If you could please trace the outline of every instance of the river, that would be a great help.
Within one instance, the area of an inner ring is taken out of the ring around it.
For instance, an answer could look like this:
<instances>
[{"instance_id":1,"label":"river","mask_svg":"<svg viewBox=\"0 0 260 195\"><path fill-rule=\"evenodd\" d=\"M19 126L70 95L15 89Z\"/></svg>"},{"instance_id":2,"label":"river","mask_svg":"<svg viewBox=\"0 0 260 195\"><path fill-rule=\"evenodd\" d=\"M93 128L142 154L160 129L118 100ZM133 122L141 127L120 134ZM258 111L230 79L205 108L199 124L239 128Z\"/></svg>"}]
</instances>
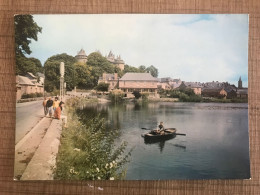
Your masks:
<instances>
[{"instance_id":1,"label":"river","mask_svg":"<svg viewBox=\"0 0 260 195\"><path fill-rule=\"evenodd\" d=\"M130 162L128 163L126 179L131 180L199 179L243 179L250 178L249 144L248 131L248 104L222 103L185 103L162 102L158 103L147 103L143 104L133 103L129 103L116 105L110 104L89 104L77 111L87 118L91 118L99 114L106 119L110 128L119 128L121 133L118 142L124 140L128 142L128 149L134 148L132 153ZM155 129L161 120L166 128L173 127L177 128L177 133L185 133L186 136L177 135L175 138L157 143L149 144L144 143L144 139L140 135L149 131L140 128Z\"/></svg>"}]
</instances>

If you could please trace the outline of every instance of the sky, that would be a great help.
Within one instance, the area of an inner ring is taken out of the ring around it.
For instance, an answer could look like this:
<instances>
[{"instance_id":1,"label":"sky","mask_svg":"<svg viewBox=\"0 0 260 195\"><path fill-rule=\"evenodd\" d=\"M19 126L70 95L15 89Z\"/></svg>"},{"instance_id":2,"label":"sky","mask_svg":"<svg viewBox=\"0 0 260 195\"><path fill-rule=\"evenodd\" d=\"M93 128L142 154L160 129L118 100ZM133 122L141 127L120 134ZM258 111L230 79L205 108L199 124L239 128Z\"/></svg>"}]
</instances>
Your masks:
<instances>
[{"instance_id":1,"label":"sky","mask_svg":"<svg viewBox=\"0 0 260 195\"><path fill-rule=\"evenodd\" d=\"M66 53L69 55L75 56L80 49L84 49L87 55L98 50L104 55L108 54L110 50L116 55L120 55L126 64L137 67L141 65L149 66L154 65L159 71L159 77L166 77L179 78L184 81L201 82L219 81L220 82L228 82L237 86L237 81L241 75L243 83L243 87L247 87L248 83L248 14L196 14L192 15L188 14L96 14L87 14L85 15L33 15L35 21L42 29L42 33L38 33L38 41L32 41L31 46L32 53L27 57L34 57L39 59L43 63L50 57L57 54Z\"/></svg>"}]
</instances>

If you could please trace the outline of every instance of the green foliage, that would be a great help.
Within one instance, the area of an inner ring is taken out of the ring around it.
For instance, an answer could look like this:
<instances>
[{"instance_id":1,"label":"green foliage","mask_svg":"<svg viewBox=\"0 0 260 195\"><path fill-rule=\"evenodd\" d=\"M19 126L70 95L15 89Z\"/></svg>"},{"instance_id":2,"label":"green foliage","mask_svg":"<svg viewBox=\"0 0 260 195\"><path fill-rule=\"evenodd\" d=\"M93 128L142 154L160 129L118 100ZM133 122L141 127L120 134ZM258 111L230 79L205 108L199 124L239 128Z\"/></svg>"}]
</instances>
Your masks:
<instances>
[{"instance_id":1,"label":"green foliage","mask_svg":"<svg viewBox=\"0 0 260 195\"><path fill-rule=\"evenodd\" d=\"M137 68L129 65L125 65L124 69L123 73L124 71L124 74L128 72L140 73L141 72L140 69Z\"/></svg>"},{"instance_id":2,"label":"green foliage","mask_svg":"<svg viewBox=\"0 0 260 195\"><path fill-rule=\"evenodd\" d=\"M23 94L21 97L21 99L34 98L39 97L43 97L43 93L36 92L36 93L27 94Z\"/></svg>"},{"instance_id":3,"label":"green foliage","mask_svg":"<svg viewBox=\"0 0 260 195\"><path fill-rule=\"evenodd\" d=\"M66 86L68 90L72 90L74 88L75 84L75 76L76 78L75 71L73 65L76 61L74 57L64 53L62 54L55 55L47 59L47 60L44 65L45 73L45 90L48 92L52 92L55 88L58 89L60 88L60 63L63 62L64 62L65 66L65 81L67 86Z\"/></svg>"},{"instance_id":4,"label":"green foliage","mask_svg":"<svg viewBox=\"0 0 260 195\"><path fill-rule=\"evenodd\" d=\"M141 93L138 91L133 91L133 93L132 94L136 97L134 98L139 99L141 97Z\"/></svg>"},{"instance_id":5,"label":"green foliage","mask_svg":"<svg viewBox=\"0 0 260 195\"><path fill-rule=\"evenodd\" d=\"M106 180L123 179L125 175L126 171L125 165L129 160L130 153L131 151L125 154L126 146L127 146L126 141L118 145L115 141L119 133L119 130L108 131L105 125L104 119L97 117L90 120L85 124L82 123L76 115L75 110L75 105L76 107L81 100L69 99L66 104L70 107L65 109L68 110L69 124L68 128L64 129L62 133L61 145L58 154L54 178L61 180Z\"/></svg>"},{"instance_id":6,"label":"green foliage","mask_svg":"<svg viewBox=\"0 0 260 195\"><path fill-rule=\"evenodd\" d=\"M94 88L98 91L104 91L102 92L107 91L108 91L109 84L107 83L102 82L100 83Z\"/></svg>"},{"instance_id":7,"label":"green foliage","mask_svg":"<svg viewBox=\"0 0 260 195\"><path fill-rule=\"evenodd\" d=\"M146 70L146 67L143 65L142 65L138 67L139 70L143 72L147 71Z\"/></svg>"},{"instance_id":8,"label":"green foliage","mask_svg":"<svg viewBox=\"0 0 260 195\"><path fill-rule=\"evenodd\" d=\"M77 63L75 63L74 66L75 71L74 74L75 74L74 77L75 80L74 81L76 86L80 89L86 89L93 88L94 86L94 77L91 75L92 71L92 67L83 64Z\"/></svg>"},{"instance_id":9,"label":"green foliage","mask_svg":"<svg viewBox=\"0 0 260 195\"><path fill-rule=\"evenodd\" d=\"M144 92L142 93L141 94L142 100L144 101L148 101L148 99L149 93Z\"/></svg>"},{"instance_id":10,"label":"green foliage","mask_svg":"<svg viewBox=\"0 0 260 195\"><path fill-rule=\"evenodd\" d=\"M38 26L36 22L34 22L33 17L32 15L17 15L14 17L15 31L15 45L16 55L24 56L24 54L31 54L31 51L29 45L30 44L32 39L36 41L38 40L38 36L37 38L38 33L42 31L42 28Z\"/></svg>"},{"instance_id":11,"label":"green foliage","mask_svg":"<svg viewBox=\"0 0 260 195\"><path fill-rule=\"evenodd\" d=\"M145 69L147 71L145 72L150 72L150 73L152 76L157 78L158 76L158 69L156 68L152 65L150 66Z\"/></svg>"},{"instance_id":12,"label":"green foliage","mask_svg":"<svg viewBox=\"0 0 260 195\"><path fill-rule=\"evenodd\" d=\"M200 102L202 101L202 97L198 95L196 95L192 89L179 90L173 89L175 90L165 90L161 89L159 92L161 97L178 98L179 98L179 101L186 102Z\"/></svg>"},{"instance_id":13,"label":"green foliage","mask_svg":"<svg viewBox=\"0 0 260 195\"><path fill-rule=\"evenodd\" d=\"M123 99L125 95L123 91L118 89L114 89L116 90L111 91L109 95L110 98L113 103L117 103L123 101Z\"/></svg>"},{"instance_id":14,"label":"green foliage","mask_svg":"<svg viewBox=\"0 0 260 195\"><path fill-rule=\"evenodd\" d=\"M19 54L17 54L16 57L16 74L22 75L26 75L27 72L30 72L34 74L34 75L38 72L44 73L43 72L43 68L41 63L38 59L34 58L28 58L23 56Z\"/></svg>"}]
</instances>

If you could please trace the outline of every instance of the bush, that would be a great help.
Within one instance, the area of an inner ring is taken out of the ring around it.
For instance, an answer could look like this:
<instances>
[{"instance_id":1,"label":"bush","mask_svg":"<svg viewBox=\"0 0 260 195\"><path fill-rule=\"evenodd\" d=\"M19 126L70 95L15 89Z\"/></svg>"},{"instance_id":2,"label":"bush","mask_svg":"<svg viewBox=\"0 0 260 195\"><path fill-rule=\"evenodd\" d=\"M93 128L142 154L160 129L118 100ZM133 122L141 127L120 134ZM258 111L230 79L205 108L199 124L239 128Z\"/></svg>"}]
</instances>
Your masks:
<instances>
[{"instance_id":1,"label":"bush","mask_svg":"<svg viewBox=\"0 0 260 195\"><path fill-rule=\"evenodd\" d=\"M107 91L108 91L109 85L108 83L101 82L94 88L98 91L104 91L102 92Z\"/></svg>"},{"instance_id":2,"label":"bush","mask_svg":"<svg viewBox=\"0 0 260 195\"><path fill-rule=\"evenodd\" d=\"M149 93L143 92L145 93L141 93L141 96L143 101L147 101L148 99Z\"/></svg>"},{"instance_id":3,"label":"bush","mask_svg":"<svg viewBox=\"0 0 260 195\"><path fill-rule=\"evenodd\" d=\"M36 95L38 97L43 97L43 93L37 92Z\"/></svg>"},{"instance_id":4,"label":"bush","mask_svg":"<svg viewBox=\"0 0 260 195\"><path fill-rule=\"evenodd\" d=\"M123 101L124 95L125 95L123 91L121 90L114 90L110 92L109 95L111 101L115 103Z\"/></svg>"},{"instance_id":5,"label":"bush","mask_svg":"<svg viewBox=\"0 0 260 195\"><path fill-rule=\"evenodd\" d=\"M21 99L34 98L39 97L43 97L43 94L41 93L39 93L35 92L37 93L23 94L21 97Z\"/></svg>"},{"instance_id":6,"label":"bush","mask_svg":"<svg viewBox=\"0 0 260 195\"><path fill-rule=\"evenodd\" d=\"M133 91L133 93L132 94L136 97L134 98L139 99L141 97L141 93L138 91Z\"/></svg>"},{"instance_id":7,"label":"bush","mask_svg":"<svg viewBox=\"0 0 260 195\"><path fill-rule=\"evenodd\" d=\"M180 101L184 102L188 102L189 100L189 96L187 94L183 93L182 92L179 96Z\"/></svg>"},{"instance_id":8,"label":"bush","mask_svg":"<svg viewBox=\"0 0 260 195\"><path fill-rule=\"evenodd\" d=\"M63 129L62 135L61 144L57 158L56 168L54 171L54 179L65 180L105 180L124 179L126 171L125 164L128 162L131 151L125 154L127 144L124 142L118 145L115 140L118 136L119 132L118 130L107 130L104 119L97 117L88 121L87 123L83 124L75 112L75 107L70 107L65 110L68 110L68 118L70 122L68 128ZM73 106L77 101L69 99L66 106L71 105L70 101L72 101Z\"/></svg>"},{"instance_id":9,"label":"bush","mask_svg":"<svg viewBox=\"0 0 260 195\"><path fill-rule=\"evenodd\" d=\"M50 93L51 96L58 96L60 94L60 90L58 90L58 89L54 87L53 91L51 92Z\"/></svg>"}]
</instances>

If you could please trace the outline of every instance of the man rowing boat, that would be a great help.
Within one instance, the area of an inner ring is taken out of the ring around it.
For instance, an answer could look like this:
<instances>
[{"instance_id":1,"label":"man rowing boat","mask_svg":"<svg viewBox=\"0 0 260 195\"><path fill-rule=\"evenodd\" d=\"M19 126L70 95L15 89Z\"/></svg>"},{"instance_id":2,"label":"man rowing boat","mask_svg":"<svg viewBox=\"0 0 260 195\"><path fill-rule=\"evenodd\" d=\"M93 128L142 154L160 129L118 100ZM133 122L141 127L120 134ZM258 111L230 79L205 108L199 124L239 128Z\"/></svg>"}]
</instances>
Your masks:
<instances>
[{"instance_id":1,"label":"man rowing boat","mask_svg":"<svg viewBox=\"0 0 260 195\"><path fill-rule=\"evenodd\" d=\"M151 131L151 133L156 135L157 134L163 135L165 132L164 125L163 127L163 122L160 122L160 125L158 127L159 129Z\"/></svg>"}]
</instances>

